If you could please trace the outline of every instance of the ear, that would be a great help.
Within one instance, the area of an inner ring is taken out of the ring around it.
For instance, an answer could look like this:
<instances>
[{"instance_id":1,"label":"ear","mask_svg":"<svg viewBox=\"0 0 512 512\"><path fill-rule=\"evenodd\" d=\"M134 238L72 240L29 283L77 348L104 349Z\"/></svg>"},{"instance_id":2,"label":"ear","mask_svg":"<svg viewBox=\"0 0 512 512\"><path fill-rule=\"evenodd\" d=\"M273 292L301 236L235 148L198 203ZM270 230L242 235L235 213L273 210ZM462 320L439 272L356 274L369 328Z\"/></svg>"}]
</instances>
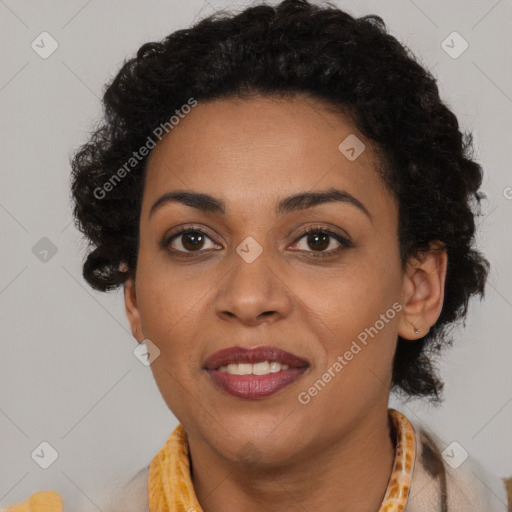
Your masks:
<instances>
[{"instance_id":1,"label":"ear","mask_svg":"<svg viewBox=\"0 0 512 512\"><path fill-rule=\"evenodd\" d=\"M442 310L447 266L447 254L444 244L436 241L427 252L423 252L417 257L411 259L408 263L404 274L402 290L402 298L403 312L400 319L398 331L399 336L405 339L414 340L424 337L428 332L430 328L437 320Z\"/></svg>"},{"instance_id":2,"label":"ear","mask_svg":"<svg viewBox=\"0 0 512 512\"><path fill-rule=\"evenodd\" d=\"M124 291L125 309L132 333L135 339L140 343L145 339L142 327L139 310L138 311L135 284L135 280L133 276L131 276L124 282Z\"/></svg>"}]
</instances>

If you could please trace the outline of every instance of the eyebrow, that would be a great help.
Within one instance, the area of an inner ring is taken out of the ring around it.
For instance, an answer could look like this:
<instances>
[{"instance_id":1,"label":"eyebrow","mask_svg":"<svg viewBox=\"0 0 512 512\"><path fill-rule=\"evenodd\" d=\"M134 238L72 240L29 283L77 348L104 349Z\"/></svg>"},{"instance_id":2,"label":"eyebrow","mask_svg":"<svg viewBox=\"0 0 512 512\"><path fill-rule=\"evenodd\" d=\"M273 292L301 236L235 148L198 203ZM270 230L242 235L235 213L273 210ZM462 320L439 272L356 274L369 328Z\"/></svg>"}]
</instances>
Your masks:
<instances>
[{"instance_id":1,"label":"eyebrow","mask_svg":"<svg viewBox=\"0 0 512 512\"><path fill-rule=\"evenodd\" d=\"M305 209L311 208L324 203L335 202L340 202L352 205L356 207L360 210L373 222L373 219L366 207L356 198L347 192L339 189L332 188L326 191L318 191L298 193L282 199L278 203L275 210L276 215L281 216ZM150 209L149 218L160 208L169 203L179 203L196 209L205 212L210 212L216 214L225 215L226 208L224 201L206 193L202 193L178 190L166 193L156 200Z\"/></svg>"}]
</instances>

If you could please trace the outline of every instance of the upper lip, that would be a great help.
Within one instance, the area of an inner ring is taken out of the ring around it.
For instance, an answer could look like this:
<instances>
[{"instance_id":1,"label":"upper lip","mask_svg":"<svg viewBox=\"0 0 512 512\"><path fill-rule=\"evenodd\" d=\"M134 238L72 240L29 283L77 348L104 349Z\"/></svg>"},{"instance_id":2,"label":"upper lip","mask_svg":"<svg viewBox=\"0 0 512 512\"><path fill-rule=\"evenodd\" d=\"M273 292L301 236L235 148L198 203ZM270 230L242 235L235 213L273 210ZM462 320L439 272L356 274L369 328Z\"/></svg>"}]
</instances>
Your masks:
<instances>
[{"instance_id":1,"label":"upper lip","mask_svg":"<svg viewBox=\"0 0 512 512\"><path fill-rule=\"evenodd\" d=\"M235 346L220 350L215 352L208 357L204 364L204 369L215 369L233 363L248 363L252 364L265 361L274 361L296 368L310 365L307 361L291 353L274 346L265 345L261 345L253 348L246 348Z\"/></svg>"}]
</instances>

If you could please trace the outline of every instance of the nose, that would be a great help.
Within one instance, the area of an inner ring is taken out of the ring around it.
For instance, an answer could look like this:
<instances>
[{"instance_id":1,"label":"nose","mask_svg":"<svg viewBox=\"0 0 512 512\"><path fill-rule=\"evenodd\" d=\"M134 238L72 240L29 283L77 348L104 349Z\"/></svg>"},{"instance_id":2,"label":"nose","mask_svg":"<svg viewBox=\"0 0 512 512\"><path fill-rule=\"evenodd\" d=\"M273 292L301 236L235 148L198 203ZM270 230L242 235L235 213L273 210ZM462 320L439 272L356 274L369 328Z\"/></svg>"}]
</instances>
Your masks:
<instances>
[{"instance_id":1,"label":"nose","mask_svg":"<svg viewBox=\"0 0 512 512\"><path fill-rule=\"evenodd\" d=\"M224 278L215 298L215 310L217 315L225 320L236 320L247 325L254 325L276 321L289 315L293 304L291 291L285 282L285 276L281 275L276 265L272 265L271 258L264 251L254 261L248 262L237 254L234 255L232 267L228 275Z\"/></svg>"}]
</instances>

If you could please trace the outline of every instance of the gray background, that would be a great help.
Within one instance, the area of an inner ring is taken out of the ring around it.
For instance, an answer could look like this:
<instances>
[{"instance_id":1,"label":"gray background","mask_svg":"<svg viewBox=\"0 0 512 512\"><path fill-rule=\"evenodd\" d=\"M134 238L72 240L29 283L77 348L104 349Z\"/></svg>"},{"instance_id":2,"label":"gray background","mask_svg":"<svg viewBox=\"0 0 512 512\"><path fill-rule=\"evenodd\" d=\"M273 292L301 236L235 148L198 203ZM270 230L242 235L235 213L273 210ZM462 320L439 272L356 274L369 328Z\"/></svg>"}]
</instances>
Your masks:
<instances>
[{"instance_id":1,"label":"gray background","mask_svg":"<svg viewBox=\"0 0 512 512\"><path fill-rule=\"evenodd\" d=\"M188 0L156 1L30 1L0 0L0 45L2 53L0 88L2 163L0 198L1 255L0 298L2 353L0 360L0 507L14 503L39 489L51 488L61 492L67 504L83 503L88 510L100 510L106 482L126 479L151 461L177 423L161 398L149 368L142 365L132 354L136 344L129 331L121 293L103 294L91 290L80 276L85 244L72 224L69 201L69 158L76 147L87 140L88 133L101 114L100 99L104 83L117 72L124 57L131 57L144 42L159 39L222 7L242 8L250 2ZM512 95L512 75L510 67L512 0L453 1L413 0L335 1L353 15L381 14L391 33L408 46L439 79L440 94L456 114L463 129L474 131L477 158L486 170L484 189L490 199L482 205L485 214L479 221L479 246L493 264L485 301L472 303L466 328L455 329L456 346L444 355L441 371L446 384L445 402L438 410L420 402L402 404L393 399L392 405L434 429L447 444L455 441L499 476L512 476L512 383L511 379L512 283L511 260L512 176L510 167ZM58 458L46 471L38 466L30 454L44 440L57 450ZM43 30L49 32L60 46L51 56L44 60L30 46ZM440 45L455 30L469 43L469 48L455 60ZM45 236L58 250L41 261L43 254L32 248Z\"/></svg>"}]
</instances>

